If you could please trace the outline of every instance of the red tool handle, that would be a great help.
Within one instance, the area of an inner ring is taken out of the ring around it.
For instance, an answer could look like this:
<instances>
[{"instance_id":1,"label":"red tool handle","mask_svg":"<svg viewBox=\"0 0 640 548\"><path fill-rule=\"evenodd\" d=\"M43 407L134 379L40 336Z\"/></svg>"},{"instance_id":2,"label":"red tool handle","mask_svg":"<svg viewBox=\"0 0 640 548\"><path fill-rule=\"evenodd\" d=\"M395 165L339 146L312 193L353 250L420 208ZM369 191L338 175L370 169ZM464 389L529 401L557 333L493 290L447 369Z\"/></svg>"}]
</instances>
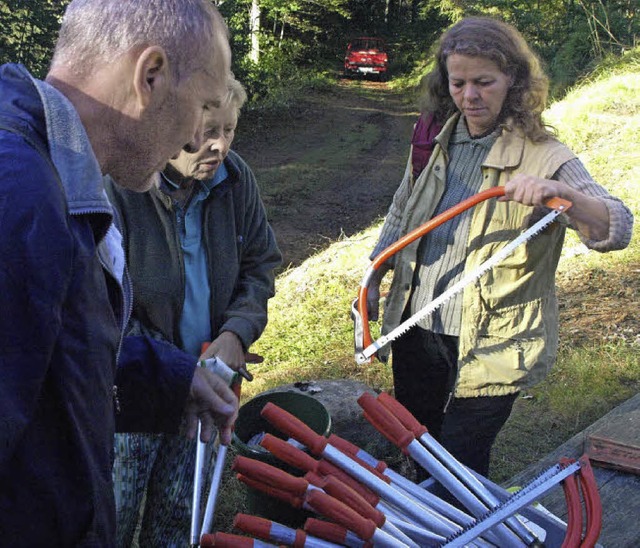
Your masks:
<instances>
[{"instance_id":1,"label":"red tool handle","mask_svg":"<svg viewBox=\"0 0 640 548\"><path fill-rule=\"evenodd\" d=\"M347 528L332 522L333 521L324 521L314 518L309 518L304 523L304 530L311 535L340 545L344 544L346 545L350 532ZM373 544L360 539L363 544L361 548L373 548ZM356 535L351 533L355 539Z\"/></svg>"},{"instance_id":2,"label":"red tool handle","mask_svg":"<svg viewBox=\"0 0 640 548\"><path fill-rule=\"evenodd\" d=\"M306 502L319 513L325 516L348 529L353 531L364 540L370 540L377 529L373 521L364 518L355 511L333 497L318 490L312 490L307 495Z\"/></svg>"},{"instance_id":3,"label":"red tool handle","mask_svg":"<svg viewBox=\"0 0 640 548\"><path fill-rule=\"evenodd\" d=\"M245 533L264 539L270 539L272 523L271 521L261 517L240 513L235 516L233 523L233 527Z\"/></svg>"},{"instance_id":4,"label":"red tool handle","mask_svg":"<svg viewBox=\"0 0 640 548\"><path fill-rule=\"evenodd\" d=\"M233 534L219 532L202 535L200 545L202 548L206 547L227 548L250 548L254 546L254 539Z\"/></svg>"},{"instance_id":5,"label":"red tool handle","mask_svg":"<svg viewBox=\"0 0 640 548\"><path fill-rule=\"evenodd\" d=\"M428 432L428 429L423 425L413 416L409 410L388 393L383 392L378 395L377 401L390 411L402 424L406 428L417 438Z\"/></svg>"},{"instance_id":6,"label":"red tool handle","mask_svg":"<svg viewBox=\"0 0 640 548\"><path fill-rule=\"evenodd\" d=\"M260 481L238 473L236 475L237 479L252 488L260 491L279 500L287 503L293 507L298 509L303 507L304 500L303 497L296 496L289 492L264 483Z\"/></svg>"},{"instance_id":7,"label":"red tool handle","mask_svg":"<svg viewBox=\"0 0 640 548\"><path fill-rule=\"evenodd\" d=\"M580 502L580 497L577 480L575 475L570 475L562 481L562 485L564 492L567 505L567 530L561 548L578 548L580 545L580 541L582 533L582 510ZM564 467L573 463L573 459L563 458L558 462Z\"/></svg>"},{"instance_id":8,"label":"red tool handle","mask_svg":"<svg viewBox=\"0 0 640 548\"><path fill-rule=\"evenodd\" d=\"M438 215L410 232L380 252L373 260L371 264L371 269L376 270L392 256L415 240L423 236L435 228L466 210L490 198L504 196L504 187L493 187L477 194L461 202L455 206ZM357 310L361 317L363 332L363 348L370 346L372 342L369 326L369 320L367 302L368 287L364 285L360 287L357 302Z\"/></svg>"},{"instance_id":9,"label":"red tool handle","mask_svg":"<svg viewBox=\"0 0 640 548\"><path fill-rule=\"evenodd\" d=\"M318 463L317 473L326 477L332 476L336 478L340 481L348 485L362 496L373 506L377 505L380 499L378 495L362 484L357 480L332 463L322 458Z\"/></svg>"},{"instance_id":10,"label":"red tool handle","mask_svg":"<svg viewBox=\"0 0 640 548\"><path fill-rule=\"evenodd\" d=\"M305 521L304 530L311 535L338 544L344 544L347 537L348 530L342 526L335 523L321 520L314 518L309 518Z\"/></svg>"},{"instance_id":11,"label":"red tool handle","mask_svg":"<svg viewBox=\"0 0 640 548\"><path fill-rule=\"evenodd\" d=\"M304 525L304 530L311 535L340 545L344 545L348 539L349 531L348 529L336 523L320 520L316 518L308 518ZM365 542L362 548L371 548L373 545L369 542Z\"/></svg>"},{"instance_id":12,"label":"red tool handle","mask_svg":"<svg viewBox=\"0 0 640 548\"><path fill-rule=\"evenodd\" d=\"M397 418L388 411L371 393L365 392L357 400L359 405L363 408L365 415L380 432L399 448L405 451L407 447L415 438L413 434L403 426Z\"/></svg>"},{"instance_id":13,"label":"red tool handle","mask_svg":"<svg viewBox=\"0 0 640 548\"><path fill-rule=\"evenodd\" d=\"M300 529L295 529L295 538L292 544L291 543L292 548L304 548L307 544L307 533Z\"/></svg>"},{"instance_id":14,"label":"red tool handle","mask_svg":"<svg viewBox=\"0 0 640 548\"><path fill-rule=\"evenodd\" d=\"M367 412L363 412L363 418L369 422L375 428L390 442L395 445L395 438L390 436L385 432L384 428L377 423L375 419L370 416Z\"/></svg>"},{"instance_id":15,"label":"red tool handle","mask_svg":"<svg viewBox=\"0 0 640 548\"><path fill-rule=\"evenodd\" d=\"M326 447L327 439L313 431L310 427L305 424L299 419L271 402L268 402L261 412L261 416L271 424L282 432L293 438L307 447L312 454L317 455L321 455Z\"/></svg>"},{"instance_id":16,"label":"red tool handle","mask_svg":"<svg viewBox=\"0 0 640 548\"><path fill-rule=\"evenodd\" d=\"M326 493L339 500L354 510L363 517L371 520L375 523L377 527L382 527L386 520L385 516L381 511L374 508L357 492L347 485L341 482L332 476L327 476L324 490Z\"/></svg>"},{"instance_id":17,"label":"red tool handle","mask_svg":"<svg viewBox=\"0 0 640 548\"><path fill-rule=\"evenodd\" d=\"M302 496L306 491L308 487L308 482L302 478L296 477L267 463L254 459L241 456L237 456L232 465L232 470L250 478L260 481L266 484L288 492L294 495L298 495Z\"/></svg>"},{"instance_id":18,"label":"red tool handle","mask_svg":"<svg viewBox=\"0 0 640 548\"><path fill-rule=\"evenodd\" d=\"M291 466L304 471L315 471L317 467L318 461L300 449L287 442L268 433L267 432L259 444L282 461Z\"/></svg>"},{"instance_id":19,"label":"red tool handle","mask_svg":"<svg viewBox=\"0 0 640 548\"><path fill-rule=\"evenodd\" d=\"M354 444L335 434L331 434L328 439L329 443L347 455L358 457L358 456L362 450ZM375 463L375 469L382 474L388 467L386 463L377 459Z\"/></svg>"},{"instance_id":20,"label":"red tool handle","mask_svg":"<svg viewBox=\"0 0 640 548\"><path fill-rule=\"evenodd\" d=\"M583 540L581 544L581 548L593 548L599 538L602 526L602 506L595 477L588 457L584 454L579 460L581 466L579 476L584 500L587 519L586 520L586 528Z\"/></svg>"},{"instance_id":21,"label":"red tool handle","mask_svg":"<svg viewBox=\"0 0 640 548\"><path fill-rule=\"evenodd\" d=\"M272 534L273 522L264 518L245 514L237 514L234 520L234 527L246 533L259 538L279 543L282 536ZM291 532L295 532L295 537L291 546L296 547L304 547L307 539L307 534L301 530L294 530L286 527L287 533Z\"/></svg>"},{"instance_id":22,"label":"red tool handle","mask_svg":"<svg viewBox=\"0 0 640 548\"><path fill-rule=\"evenodd\" d=\"M326 484L327 478L320 475L312 471L311 471L304 474L304 479L308 481L312 485L319 488L324 490Z\"/></svg>"}]
</instances>

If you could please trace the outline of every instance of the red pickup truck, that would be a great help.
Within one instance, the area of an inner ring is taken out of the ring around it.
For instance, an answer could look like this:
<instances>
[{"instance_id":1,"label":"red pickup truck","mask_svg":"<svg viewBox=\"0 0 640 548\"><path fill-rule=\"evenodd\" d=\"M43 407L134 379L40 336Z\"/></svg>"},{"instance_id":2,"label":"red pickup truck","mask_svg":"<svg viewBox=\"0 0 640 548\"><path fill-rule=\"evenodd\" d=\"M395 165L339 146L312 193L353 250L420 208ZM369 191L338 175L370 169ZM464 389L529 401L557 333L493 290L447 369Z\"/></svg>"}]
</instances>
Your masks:
<instances>
[{"instance_id":1,"label":"red pickup truck","mask_svg":"<svg viewBox=\"0 0 640 548\"><path fill-rule=\"evenodd\" d=\"M384 40L379 38L367 37L360 37L353 40L348 44L344 62L344 74L348 77L358 74L369 75L376 75L381 79L385 79L388 67L388 57Z\"/></svg>"}]
</instances>

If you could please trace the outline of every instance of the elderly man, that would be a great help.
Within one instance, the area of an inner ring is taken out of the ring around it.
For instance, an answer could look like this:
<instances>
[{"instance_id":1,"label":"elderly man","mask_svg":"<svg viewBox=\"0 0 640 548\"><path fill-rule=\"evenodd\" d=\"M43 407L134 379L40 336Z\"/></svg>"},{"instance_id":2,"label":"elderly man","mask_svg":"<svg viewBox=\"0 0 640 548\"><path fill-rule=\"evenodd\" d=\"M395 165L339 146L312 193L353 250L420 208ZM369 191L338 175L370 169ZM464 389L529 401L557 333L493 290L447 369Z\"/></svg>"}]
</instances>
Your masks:
<instances>
[{"instance_id":1,"label":"elderly man","mask_svg":"<svg viewBox=\"0 0 640 548\"><path fill-rule=\"evenodd\" d=\"M119 234L102 184L104 174L138 192L149 189L161 168L184 148L198 150L203 142L202 115L225 95L231 57L224 22L207 0L72 0L66 11L47 81L36 80L19 64L0 67L0 360L0 537L6 546L113 546L115 542L115 515L111 476L113 437L116 426L123 431L174 432L183 420L188 435L193 436L201 419L203 441L209 440L215 425L228 441L237 410L237 399L221 379L197 366L195 358L168 345L142 337L122 337L132 302Z\"/></svg>"}]
</instances>

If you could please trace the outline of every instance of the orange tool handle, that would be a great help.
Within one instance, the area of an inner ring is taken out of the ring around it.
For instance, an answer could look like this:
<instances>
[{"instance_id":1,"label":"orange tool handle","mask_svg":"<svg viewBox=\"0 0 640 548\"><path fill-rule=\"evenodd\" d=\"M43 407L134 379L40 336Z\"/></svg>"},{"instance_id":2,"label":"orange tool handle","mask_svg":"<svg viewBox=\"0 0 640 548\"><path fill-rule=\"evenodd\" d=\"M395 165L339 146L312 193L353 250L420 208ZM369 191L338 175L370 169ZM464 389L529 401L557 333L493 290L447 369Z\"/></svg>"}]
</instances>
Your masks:
<instances>
[{"instance_id":1,"label":"orange tool handle","mask_svg":"<svg viewBox=\"0 0 640 548\"><path fill-rule=\"evenodd\" d=\"M267 463L254 459L242 456L237 456L232 465L232 470L243 475L257 480L269 485L288 492L294 495L302 496L306 491L308 487L308 482L302 478L296 477Z\"/></svg>"},{"instance_id":2,"label":"orange tool handle","mask_svg":"<svg viewBox=\"0 0 640 548\"><path fill-rule=\"evenodd\" d=\"M300 470L307 471L315 471L317 467L317 460L312 457L300 449L287 442L267 432L259 444L270 452L276 457L287 464Z\"/></svg>"},{"instance_id":3,"label":"orange tool handle","mask_svg":"<svg viewBox=\"0 0 640 548\"><path fill-rule=\"evenodd\" d=\"M235 516L233 523L233 527L245 533L255 536L259 538L268 539L270 538L272 523L271 521L261 517L240 513Z\"/></svg>"},{"instance_id":4,"label":"orange tool handle","mask_svg":"<svg viewBox=\"0 0 640 548\"><path fill-rule=\"evenodd\" d=\"M233 534L220 532L202 535L200 543L200 547L232 548L252 548L254 545L254 539Z\"/></svg>"},{"instance_id":5,"label":"orange tool handle","mask_svg":"<svg viewBox=\"0 0 640 548\"><path fill-rule=\"evenodd\" d=\"M328 439L329 443L344 453L350 456L358 457L363 450L354 444L335 434L331 434ZM384 462L376 459L374 468L382 474L389 466Z\"/></svg>"},{"instance_id":6,"label":"orange tool handle","mask_svg":"<svg viewBox=\"0 0 640 548\"><path fill-rule=\"evenodd\" d=\"M293 507L298 509L303 507L304 500L301 496L296 496L287 491L272 486L239 473L235 475L237 479L252 488L260 491L279 500L287 503Z\"/></svg>"},{"instance_id":7,"label":"orange tool handle","mask_svg":"<svg viewBox=\"0 0 640 548\"><path fill-rule=\"evenodd\" d=\"M318 490L312 490L307 495L306 499L308 504L320 514L353 531L360 537L365 540L370 540L377 529L373 521L363 518L361 515L333 497Z\"/></svg>"},{"instance_id":8,"label":"orange tool handle","mask_svg":"<svg viewBox=\"0 0 640 548\"><path fill-rule=\"evenodd\" d=\"M417 438L428 432L428 429L423 425L413 416L409 410L388 393L383 392L378 395L377 401L383 405L387 409L401 422L403 426L413 433L413 435Z\"/></svg>"},{"instance_id":9,"label":"orange tool handle","mask_svg":"<svg viewBox=\"0 0 640 548\"><path fill-rule=\"evenodd\" d=\"M308 481L312 485L319 488L324 490L326 485L327 477L323 477L315 472L311 471L304 474L304 479Z\"/></svg>"},{"instance_id":10,"label":"orange tool handle","mask_svg":"<svg viewBox=\"0 0 640 548\"><path fill-rule=\"evenodd\" d=\"M268 402L261 412L261 416L267 420L272 425L284 433L306 446L313 455L321 455L326 447L327 439L313 431L310 427L305 424L299 419L271 402Z\"/></svg>"},{"instance_id":11,"label":"orange tool handle","mask_svg":"<svg viewBox=\"0 0 640 548\"><path fill-rule=\"evenodd\" d=\"M376 494L357 480L332 463L322 458L318 463L318 468L317 472L321 475L327 477L332 476L336 478L340 481L348 485L362 496L373 506L377 505L380 499Z\"/></svg>"},{"instance_id":12,"label":"orange tool handle","mask_svg":"<svg viewBox=\"0 0 640 548\"><path fill-rule=\"evenodd\" d=\"M374 508L357 492L347 485L341 482L332 476L328 476L325 483L324 491L331 496L341 501L354 510L364 518L372 520L377 527L382 527L386 520L385 516L381 511Z\"/></svg>"},{"instance_id":13,"label":"orange tool handle","mask_svg":"<svg viewBox=\"0 0 640 548\"><path fill-rule=\"evenodd\" d=\"M363 408L366 417L373 420L372 424L398 447L405 451L407 447L415 438L413 434L403 426L399 420L392 414L370 393L364 392L357 400L359 405Z\"/></svg>"},{"instance_id":14,"label":"orange tool handle","mask_svg":"<svg viewBox=\"0 0 640 548\"><path fill-rule=\"evenodd\" d=\"M342 526L332 522L320 520L315 518L309 518L305 521L304 530L311 535L338 544L344 544L348 534L348 530Z\"/></svg>"},{"instance_id":15,"label":"orange tool handle","mask_svg":"<svg viewBox=\"0 0 640 548\"><path fill-rule=\"evenodd\" d=\"M307 519L304 525L304 530L311 535L340 545L346 545L351 534L355 540L356 535L344 527L335 523L314 518L311 517ZM359 539L363 543L362 548L373 548L373 544Z\"/></svg>"},{"instance_id":16,"label":"orange tool handle","mask_svg":"<svg viewBox=\"0 0 640 548\"><path fill-rule=\"evenodd\" d=\"M432 230L468 209L481 202L490 198L504 196L504 187L493 187L477 194L461 202L455 206L438 215L410 232L380 252L373 260L371 264L371 269L376 270L392 256L415 240L423 236ZM357 308L362 320L363 334L363 348L370 346L372 342L369 326L367 300L368 288L364 285L360 287L357 302Z\"/></svg>"},{"instance_id":17,"label":"orange tool handle","mask_svg":"<svg viewBox=\"0 0 640 548\"><path fill-rule=\"evenodd\" d=\"M584 454L579 460L581 466L579 474L580 482L585 503L586 517L586 528L583 540L579 547L584 548L593 548L599 538L602 526L602 506L595 477L588 457Z\"/></svg>"}]
</instances>

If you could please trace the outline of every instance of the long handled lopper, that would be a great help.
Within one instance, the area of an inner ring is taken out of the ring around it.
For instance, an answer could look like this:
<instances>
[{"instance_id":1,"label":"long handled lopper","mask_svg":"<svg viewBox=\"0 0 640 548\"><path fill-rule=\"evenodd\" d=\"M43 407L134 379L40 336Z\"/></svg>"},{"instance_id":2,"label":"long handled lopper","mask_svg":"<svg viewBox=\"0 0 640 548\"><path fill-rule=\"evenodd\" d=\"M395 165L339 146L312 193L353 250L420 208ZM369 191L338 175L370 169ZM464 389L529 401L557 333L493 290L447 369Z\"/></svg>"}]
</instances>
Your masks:
<instances>
[{"instance_id":1,"label":"long handled lopper","mask_svg":"<svg viewBox=\"0 0 640 548\"><path fill-rule=\"evenodd\" d=\"M454 485L458 496L473 509L473 517L466 516L462 523L445 520L439 512L434 512L425 520L426 507L410 496L411 489L403 494L362 465L330 444L327 439L315 433L298 419L269 402L261 414L282 432L306 446L312 454L322 456L341 468L367 488L377 493L412 525L403 532L421 546L439 545L456 547L469 546L537 546L544 539L548 548L594 547L601 528L602 511L596 486L588 459L583 458L578 461L563 461L550 468L515 494L509 494L486 479L470 471L436 445L431 448L429 463L436 460L439 467L433 468L447 485ZM410 545L397 536L388 538L373 520L358 513L350 512L333 501L338 500L319 489L306 490L304 497L297 497L298 503L334 521L340 526L355 533L360 540L369 540L380 546L401 544ZM380 402L366 397L360 402L375 427L405 451L411 446L410 454L415 453L420 460L422 454L429 451L420 441L424 433L418 439ZM569 512L568 525L561 529L557 518L552 520L541 512L535 513L536 536L541 530L544 536L540 540L516 518L520 515L531 512L532 503L560 483L564 488ZM320 462L307 455L306 459L298 458L296 462L320 472ZM361 501L345 495L342 490L341 498L349 501L348 509L360 508ZM283 486L285 482L274 477L269 482ZM330 479L326 479L323 486L324 491L329 491ZM381 398L388 405L394 408L387 396ZM265 437L266 444L276 448L269 438ZM300 494L305 486L301 482L297 489ZM453 526L453 531L441 531L448 526ZM269 474L258 474L263 480ZM584 501L584 513L581 504L581 496ZM252 485L259 487L260 480ZM294 462L290 454L287 459ZM424 536L425 531L432 536Z\"/></svg>"},{"instance_id":2,"label":"long handled lopper","mask_svg":"<svg viewBox=\"0 0 640 548\"><path fill-rule=\"evenodd\" d=\"M190 546L195 547L200 546L201 535L210 533L212 528L216 504L227 454L228 446L221 443L217 451L213 474L205 509L204 518L200 527L200 507L201 499L204 461L206 444L200 441L200 425L199 423L197 436L196 459L194 469L194 486L192 502L192 516L190 534ZM200 364L220 376L229 384L239 401L240 399L242 378L253 380L252 375L243 367L236 372L225 364L220 358L215 357L206 360L202 360ZM262 362L262 357L256 354L246 353L245 359L247 363L258 363ZM204 352L209 344L204 342L202 350Z\"/></svg>"}]
</instances>

